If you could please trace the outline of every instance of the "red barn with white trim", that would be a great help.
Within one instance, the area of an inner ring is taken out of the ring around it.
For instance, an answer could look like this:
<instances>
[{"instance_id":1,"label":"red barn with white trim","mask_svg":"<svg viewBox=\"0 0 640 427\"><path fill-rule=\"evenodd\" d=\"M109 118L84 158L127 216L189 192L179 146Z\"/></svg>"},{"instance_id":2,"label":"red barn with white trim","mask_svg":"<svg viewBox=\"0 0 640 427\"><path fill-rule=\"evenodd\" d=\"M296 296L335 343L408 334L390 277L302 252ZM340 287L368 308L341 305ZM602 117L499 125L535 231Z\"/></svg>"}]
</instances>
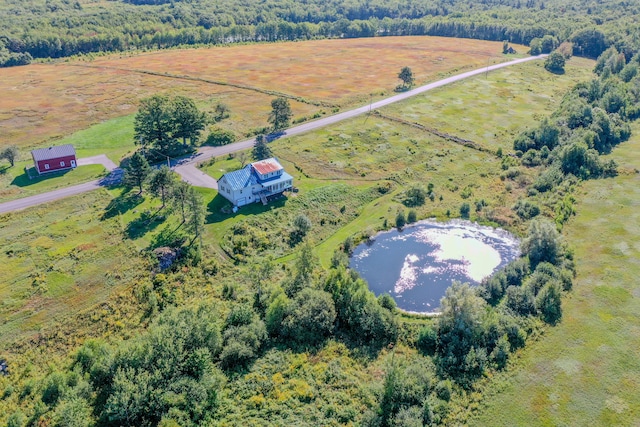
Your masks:
<instances>
[{"instance_id":1,"label":"red barn with white trim","mask_svg":"<svg viewBox=\"0 0 640 427\"><path fill-rule=\"evenodd\" d=\"M49 147L47 148L34 150L31 152L35 167L39 174L75 168L77 159L74 147L70 144Z\"/></svg>"}]
</instances>

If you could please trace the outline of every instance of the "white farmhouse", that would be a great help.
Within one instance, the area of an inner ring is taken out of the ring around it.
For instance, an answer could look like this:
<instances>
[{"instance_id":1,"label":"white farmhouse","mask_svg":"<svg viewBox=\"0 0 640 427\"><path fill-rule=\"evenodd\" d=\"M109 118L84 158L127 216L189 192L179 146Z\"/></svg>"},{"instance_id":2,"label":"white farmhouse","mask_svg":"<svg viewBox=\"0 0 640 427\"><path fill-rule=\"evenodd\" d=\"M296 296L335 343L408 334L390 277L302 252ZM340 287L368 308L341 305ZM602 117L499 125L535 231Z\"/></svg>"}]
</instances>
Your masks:
<instances>
[{"instance_id":1,"label":"white farmhouse","mask_svg":"<svg viewBox=\"0 0 640 427\"><path fill-rule=\"evenodd\" d=\"M224 174L218 181L218 188L219 194L223 196L231 202L234 206L238 207L260 201L265 205L269 197L276 195L281 194L285 191L292 189L293 177L285 172L281 164L274 157L249 164L242 169Z\"/></svg>"}]
</instances>

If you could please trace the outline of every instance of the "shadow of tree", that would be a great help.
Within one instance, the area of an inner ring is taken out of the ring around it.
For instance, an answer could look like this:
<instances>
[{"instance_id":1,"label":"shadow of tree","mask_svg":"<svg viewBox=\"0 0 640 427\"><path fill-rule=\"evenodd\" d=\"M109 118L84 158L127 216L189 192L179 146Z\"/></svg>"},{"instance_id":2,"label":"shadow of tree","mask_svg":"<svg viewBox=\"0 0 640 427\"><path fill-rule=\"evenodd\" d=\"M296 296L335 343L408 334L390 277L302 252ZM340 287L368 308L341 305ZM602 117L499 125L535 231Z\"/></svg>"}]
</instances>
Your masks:
<instances>
[{"instance_id":1,"label":"shadow of tree","mask_svg":"<svg viewBox=\"0 0 640 427\"><path fill-rule=\"evenodd\" d=\"M182 224L181 224L174 228L170 225L167 225L158 232L152 239L148 249L153 250L160 247L164 247L179 248L187 241L188 237L182 233Z\"/></svg>"},{"instance_id":2,"label":"shadow of tree","mask_svg":"<svg viewBox=\"0 0 640 427\"><path fill-rule=\"evenodd\" d=\"M225 198L219 194L217 194L207 206L207 213L204 221L208 224L215 223L223 221L236 214L232 212L232 204ZM270 199L266 206L261 203L251 203L240 208L238 212L240 212L245 216L260 214L276 208L280 208L285 205L287 198L286 196L277 196L279 197Z\"/></svg>"},{"instance_id":3,"label":"shadow of tree","mask_svg":"<svg viewBox=\"0 0 640 427\"><path fill-rule=\"evenodd\" d=\"M134 208L140 204L144 201L144 196L138 194L125 193L111 200L105 209L101 219L103 220L111 218L117 215L125 213L130 210Z\"/></svg>"},{"instance_id":4,"label":"shadow of tree","mask_svg":"<svg viewBox=\"0 0 640 427\"><path fill-rule=\"evenodd\" d=\"M158 213L160 212L151 213L148 211L143 212L139 218L135 219L128 224L125 230L127 236L131 239L136 239L153 230L166 219L165 215Z\"/></svg>"}]
</instances>

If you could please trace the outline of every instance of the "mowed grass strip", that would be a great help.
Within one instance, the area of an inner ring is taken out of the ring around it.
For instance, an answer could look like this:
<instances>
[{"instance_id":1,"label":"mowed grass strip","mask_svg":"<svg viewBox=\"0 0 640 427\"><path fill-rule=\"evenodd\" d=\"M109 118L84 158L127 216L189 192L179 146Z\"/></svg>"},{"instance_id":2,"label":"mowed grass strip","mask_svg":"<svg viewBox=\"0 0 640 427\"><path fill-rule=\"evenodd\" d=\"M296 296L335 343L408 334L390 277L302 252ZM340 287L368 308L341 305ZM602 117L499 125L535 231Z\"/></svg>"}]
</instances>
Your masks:
<instances>
[{"instance_id":1,"label":"mowed grass strip","mask_svg":"<svg viewBox=\"0 0 640 427\"><path fill-rule=\"evenodd\" d=\"M499 392L485 398L473 425L484 426L582 425L623 426L637 425L640 415L640 302L640 195L639 176L636 171L640 166L640 125L634 124L632 139L614 150L610 157L621 165L623 173L615 178L585 182L579 190L577 215L566 227L566 239L575 250L578 275L573 291L563 302L563 320L557 327L550 328L540 340L527 347L509 370L496 378L490 385Z\"/></svg>"},{"instance_id":2,"label":"mowed grass strip","mask_svg":"<svg viewBox=\"0 0 640 427\"><path fill-rule=\"evenodd\" d=\"M0 169L0 203L20 198L43 193L61 188L83 183L91 181L105 176L108 173L102 165L91 165L81 166L71 170L50 173L38 176L33 167L33 161L21 161L16 163L14 167L8 168ZM30 168L31 179L25 170L25 167Z\"/></svg>"}]
</instances>

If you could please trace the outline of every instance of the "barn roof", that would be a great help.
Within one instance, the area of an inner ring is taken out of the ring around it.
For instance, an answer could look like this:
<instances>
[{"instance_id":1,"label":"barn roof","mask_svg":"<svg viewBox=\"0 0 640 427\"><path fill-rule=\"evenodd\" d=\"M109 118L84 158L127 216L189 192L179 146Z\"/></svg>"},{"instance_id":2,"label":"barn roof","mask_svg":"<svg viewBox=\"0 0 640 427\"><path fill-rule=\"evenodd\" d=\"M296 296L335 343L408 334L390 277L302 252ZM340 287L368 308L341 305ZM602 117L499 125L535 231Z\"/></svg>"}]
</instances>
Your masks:
<instances>
[{"instance_id":1,"label":"barn roof","mask_svg":"<svg viewBox=\"0 0 640 427\"><path fill-rule=\"evenodd\" d=\"M254 169L259 173L263 175L283 169L279 162L274 158L267 158L269 159L262 160L251 164Z\"/></svg>"},{"instance_id":2,"label":"barn roof","mask_svg":"<svg viewBox=\"0 0 640 427\"><path fill-rule=\"evenodd\" d=\"M75 156L75 150L72 144L66 144L59 146L54 146L42 149L36 149L31 152L34 160L37 161L49 160L69 156Z\"/></svg>"}]
</instances>

